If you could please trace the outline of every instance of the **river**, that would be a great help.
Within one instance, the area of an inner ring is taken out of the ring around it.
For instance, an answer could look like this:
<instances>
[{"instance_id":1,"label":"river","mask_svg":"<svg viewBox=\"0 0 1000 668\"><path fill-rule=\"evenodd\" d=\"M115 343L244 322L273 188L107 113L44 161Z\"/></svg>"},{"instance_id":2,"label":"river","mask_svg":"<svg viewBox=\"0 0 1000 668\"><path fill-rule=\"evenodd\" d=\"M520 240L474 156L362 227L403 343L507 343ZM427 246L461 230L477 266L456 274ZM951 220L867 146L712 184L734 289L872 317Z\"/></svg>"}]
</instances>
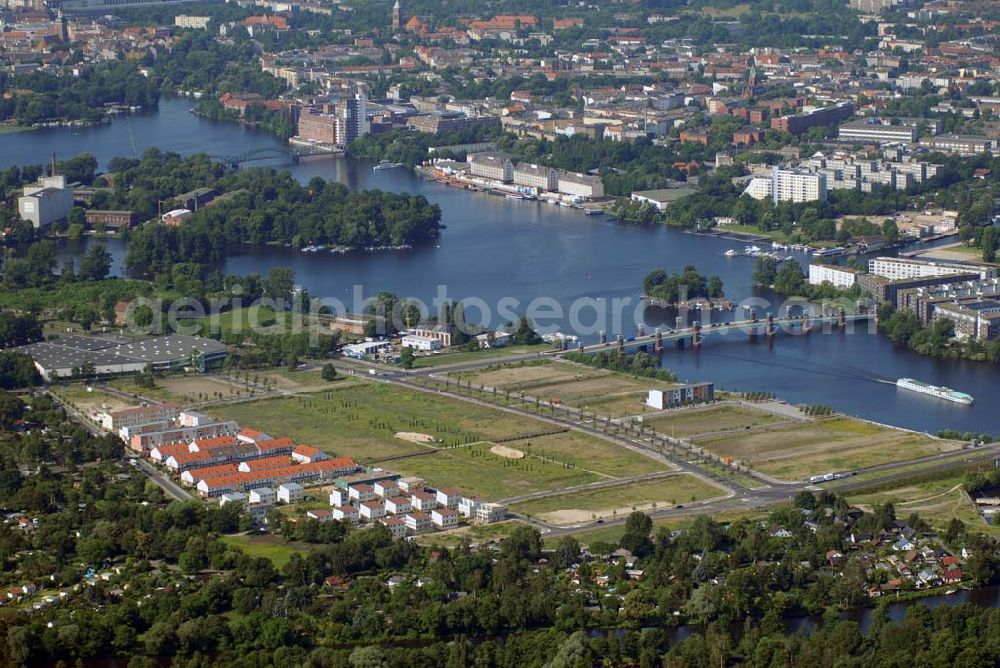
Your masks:
<instances>
[{"instance_id":1,"label":"river","mask_svg":"<svg viewBox=\"0 0 1000 668\"><path fill-rule=\"evenodd\" d=\"M378 252L337 256L272 247L248 249L225 260L220 269L228 273L265 272L276 266L291 266L299 283L315 296L338 298L350 307L356 285L369 297L383 289L430 303L443 287L455 299L476 298L486 304L492 327L503 325L497 307L505 297L519 314L534 300L545 298L550 308L533 311L536 316L561 308L563 317L538 317L539 323L570 330L568 312L573 304L583 305L579 319L584 326L594 323L597 310L610 310L614 299L625 299L622 335L635 333L634 314L644 275L655 267L677 272L689 263L724 280L726 294L735 301L755 296L777 303L776 296L751 289L752 258L722 256L725 249L741 249L745 244L694 235L668 227L638 228L618 224L574 210L461 190L422 180L406 169L373 171L370 164L342 158L313 158L295 165L271 161L250 164L287 167L301 181L317 176L362 188L421 194L442 207L445 228L436 243L405 252ZM852 332L777 337L770 345L765 339L749 345L744 335L709 338L701 351L668 350L662 363L686 380L711 380L724 389L769 391L793 403L824 404L848 414L923 431L947 429L1000 432L1000 424L991 411L1000 399L1000 374L990 365L925 358L900 349L860 325ZM191 100L163 99L158 112L114 119L110 125L91 128L54 128L0 136L0 166L45 162L53 151L63 158L87 151L96 155L102 167L114 156L130 156L152 146L185 154L201 151L218 156L282 145L275 137L237 125L209 121L190 114ZM977 398L974 407L962 406L899 390L891 383L903 375L969 392ZM654 309L640 312L647 328L673 323L673 316ZM65 245L64 257L77 256L92 240L86 239ZM123 248L117 240L107 242L120 274Z\"/></svg>"}]
</instances>

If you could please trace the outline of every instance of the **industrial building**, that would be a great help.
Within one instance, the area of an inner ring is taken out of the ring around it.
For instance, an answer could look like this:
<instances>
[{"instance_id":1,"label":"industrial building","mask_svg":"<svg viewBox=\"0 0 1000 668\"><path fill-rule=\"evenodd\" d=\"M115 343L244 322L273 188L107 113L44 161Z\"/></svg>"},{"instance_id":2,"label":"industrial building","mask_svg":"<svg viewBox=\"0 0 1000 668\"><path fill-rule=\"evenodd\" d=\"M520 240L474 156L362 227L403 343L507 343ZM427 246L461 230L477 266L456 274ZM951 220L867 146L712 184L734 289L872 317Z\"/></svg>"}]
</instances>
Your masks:
<instances>
[{"instance_id":1,"label":"industrial building","mask_svg":"<svg viewBox=\"0 0 1000 668\"><path fill-rule=\"evenodd\" d=\"M68 187L64 176L60 175L42 177L34 184L23 186L23 196L18 198L18 212L21 218L31 222L36 229L44 228L55 222L66 218L73 207L73 189Z\"/></svg>"},{"instance_id":2,"label":"industrial building","mask_svg":"<svg viewBox=\"0 0 1000 668\"><path fill-rule=\"evenodd\" d=\"M509 157L503 154L495 153L477 153L468 156L467 160L470 166L471 175L506 183L512 183L514 176L514 166Z\"/></svg>"},{"instance_id":3,"label":"industrial building","mask_svg":"<svg viewBox=\"0 0 1000 668\"><path fill-rule=\"evenodd\" d=\"M585 199L596 199L604 197L603 183L600 176L561 171L559 171L557 181L557 190L561 193Z\"/></svg>"},{"instance_id":4,"label":"industrial building","mask_svg":"<svg viewBox=\"0 0 1000 668\"><path fill-rule=\"evenodd\" d=\"M102 376L142 373L149 364L155 371L163 372L188 368L204 371L223 361L228 353L226 346L212 339L172 334L134 340L126 337L95 337L71 336L25 345L16 349L32 358L41 376L47 381L79 375L87 366L93 365L93 375Z\"/></svg>"},{"instance_id":5,"label":"industrial building","mask_svg":"<svg viewBox=\"0 0 1000 668\"><path fill-rule=\"evenodd\" d=\"M554 168L523 162L515 166L513 172L514 184L535 188L546 191L554 191L558 190L559 177L559 172Z\"/></svg>"}]
</instances>

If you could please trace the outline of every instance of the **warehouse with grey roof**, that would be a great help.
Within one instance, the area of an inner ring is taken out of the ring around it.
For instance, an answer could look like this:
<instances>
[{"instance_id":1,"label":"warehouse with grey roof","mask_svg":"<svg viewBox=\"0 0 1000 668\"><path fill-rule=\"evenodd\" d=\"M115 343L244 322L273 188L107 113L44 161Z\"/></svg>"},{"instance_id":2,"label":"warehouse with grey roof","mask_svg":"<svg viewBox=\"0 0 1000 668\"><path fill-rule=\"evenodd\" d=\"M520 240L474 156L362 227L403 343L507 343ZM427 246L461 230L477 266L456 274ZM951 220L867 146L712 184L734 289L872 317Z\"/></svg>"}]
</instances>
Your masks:
<instances>
[{"instance_id":1,"label":"warehouse with grey roof","mask_svg":"<svg viewBox=\"0 0 1000 668\"><path fill-rule=\"evenodd\" d=\"M16 349L32 358L40 374L48 381L78 375L82 368L92 364L97 376L118 375L143 372L149 364L155 371L164 372L189 368L204 371L226 359L227 347L216 340L199 337L172 334L138 339L116 336L69 336L22 346Z\"/></svg>"}]
</instances>

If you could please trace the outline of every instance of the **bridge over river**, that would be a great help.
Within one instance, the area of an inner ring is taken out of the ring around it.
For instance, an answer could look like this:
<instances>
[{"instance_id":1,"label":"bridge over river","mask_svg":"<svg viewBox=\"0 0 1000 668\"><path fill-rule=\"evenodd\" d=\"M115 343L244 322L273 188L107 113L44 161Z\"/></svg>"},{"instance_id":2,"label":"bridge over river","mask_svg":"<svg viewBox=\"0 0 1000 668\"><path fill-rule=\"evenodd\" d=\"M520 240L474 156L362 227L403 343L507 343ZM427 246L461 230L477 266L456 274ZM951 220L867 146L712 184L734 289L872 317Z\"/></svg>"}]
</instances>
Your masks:
<instances>
[{"instance_id":1,"label":"bridge over river","mask_svg":"<svg viewBox=\"0 0 1000 668\"><path fill-rule=\"evenodd\" d=\"M613 346L620 350L653 345L653 352L660 353L669 342L678 347L689 345L693 348L698 349L708 336L744 333L751 342L761 336L771 338L780 332L806 334L819 328L831 328L846 329L849 323L874 320L876 316L872 313L862 313L848 314L842 310L834 314L814 315L807 314L775 318L771 313L762 319L755 316L745 320L704 324L700 321L694 321L690 326L664 331L659 329L648 335L641 331L637 336L623 337L619 335L613 343L608 341L606 335L602 332L598 343L589 345L580 344L575 350L586 353L598 352ZM561 354L564 350L545 353L556 355Z\"/></svg>"}]
</instances>

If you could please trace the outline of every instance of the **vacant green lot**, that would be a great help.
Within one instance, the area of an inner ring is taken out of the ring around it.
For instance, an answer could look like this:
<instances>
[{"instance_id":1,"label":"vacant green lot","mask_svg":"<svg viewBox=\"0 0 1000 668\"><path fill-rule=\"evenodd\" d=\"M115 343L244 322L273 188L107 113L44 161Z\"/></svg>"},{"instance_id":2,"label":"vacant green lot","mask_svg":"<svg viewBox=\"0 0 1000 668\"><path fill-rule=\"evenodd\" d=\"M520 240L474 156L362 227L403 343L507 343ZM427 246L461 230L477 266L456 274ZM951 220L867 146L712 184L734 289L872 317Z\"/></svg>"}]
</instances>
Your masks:
<instances>
[{"instance_id":1,"label":"vacant green lot","mask_svg":"<svg viewBox=\"0 0 1000 668\"><path fill-rule=\"evenodd\" d=\"M504 358L533 352L537 353L552 350L552 346L544 343L533 345L513 345L499 348L474 351L451 350L425 355L421 355L416 358L414 368L429 368L473 361L489 360L496 358L500 363Z\"/></svg>"},{"instance_id":2,"label":"vacant green lot","mask_svg":"<svg viewBox=\"0 0 1000 668\"><path fill-rule=\"evenodd\" d=\"M636 475L667 469L665 465L592 436L571 432L539 437L534 434L553 430L553 426L496 409L481 407L429 394L376 383L360 381L350 386L333 385L329 390L302 396L262 400L219 407L210 411L214 416L233 420L276 436L288 436L336 455L349 456L362 463L378 463L399 472L423 476L432 484L457 486L469 492L496 499L594 481ZM491 440L523 437L507 444L530 455L521 459L510 459L489 452ZM402 432L426 434L437 440L433 446L417 443L398 437ZM403 455L416 455L399 459L390 459Z\"/></svg>"},{"instance_id":3,"label":"vacant green lot","mask_svg":"<svg viewBox=\"0 0 1000 668\"><path fill-rule=\"evenodd\" d=\"M892 462L909 460L961 448L960 443L882 427L846 417L834 417L789 425L698 440L699 445L718 454L731 457L751 467L780 478L800 480L810 475L834 471L854 470Z\"/></svg>"},{"instance_id":4,"label":"vacant green lot","mask_svg":"<svg viewBox=\"0 0 1000 668\"><path fill-rule=\"evenodd\" d=\"M613 487L575 492L567 494L522 502L513 505L511 509L521 514L530 515L555 524L573 524L587 521L596 517L606 518L615 515L626 515L634 509L649 510L657 506L666 507L724 495L725 491L690 474L678 474L666 478L645 482L636 482Z\"/></svg>"},{"instance_id":5,"label":"vacant green lot","mask_svg":"<svg viewBox=\"0 0 1000 668\"><path fill-rule=\"evenodd\" d=\"M464 540L470 543L481 543L492 540L502 539L506 537L517 527L523 524L518 520L509 520L503 522L480 525L476 524L463 526L455 529L421 534L414 539L416 543L427 546L458 547Z\"/></svg>"},{"instance_id":6,"label":"vacant green lot","mask_svg":"<svg viewBox=\"0 0 1000 668\"><path fill-rule=\"evenodd\" d=\"M263 557L271 560L276 569L281 569L290 559L292 554L298 553L302 554L310 551L310 545L287 542L281 537L270 535L242 534L221 536L221 540L228 545L239 548L251 557Z\"/></svg>"},{"instance_id":7,"label":"vacant green lot","mask_svg":"<svg viewBox=\"0 0 1000 668\"><path fill-rule=\"evenodd\" d=\"M456 377L489 387L495 387L516 397L520 393L545 400L556 399L561 403L612 417L640 414L654 410L644 404L649 389L664 387L665 383L651 379L634 377L626 374L560 361L549 361L541 363L516 364L493 367L477 372L456 373Z\"/></svg>"},{"instance_id":8,"label":"vacant green lot","mask_svg":"<svg viewBox=\"0 0 1000 668\"><path fill-rule=\"evenodd\" d=\"M771 413L750 407L722 405L705 408L693 407L662 416L647 418L643 421L647 426L662 434L684 438L705 434L739 430L780 423L783 419Z\"/></svg>"}]
</instances>

